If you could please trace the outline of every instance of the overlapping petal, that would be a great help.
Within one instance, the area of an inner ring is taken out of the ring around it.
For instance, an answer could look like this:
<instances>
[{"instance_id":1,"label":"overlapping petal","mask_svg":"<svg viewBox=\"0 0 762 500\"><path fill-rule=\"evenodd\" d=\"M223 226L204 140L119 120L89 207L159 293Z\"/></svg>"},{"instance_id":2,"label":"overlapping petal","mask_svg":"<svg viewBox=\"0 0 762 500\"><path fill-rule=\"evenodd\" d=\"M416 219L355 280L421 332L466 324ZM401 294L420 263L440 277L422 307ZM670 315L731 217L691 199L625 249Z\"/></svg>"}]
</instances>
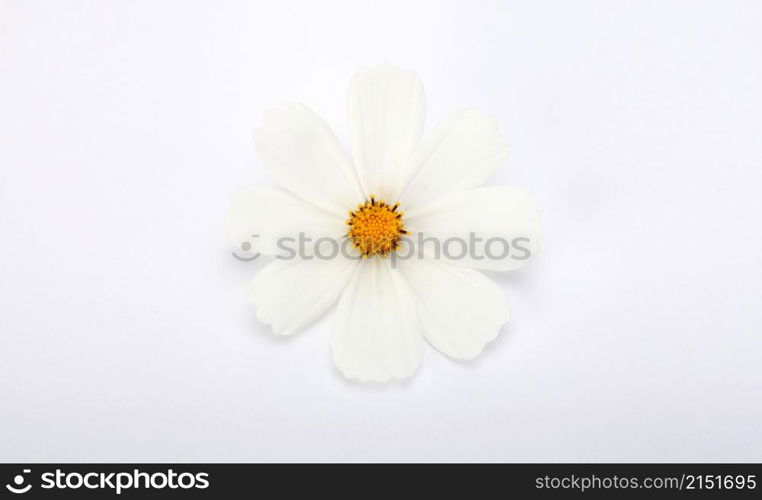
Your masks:
<instances>
[{"instance_id":1,"label":"overlapping petal","mask_svg":"<svg viewBox=\"0 0 762 500\"><path fill-rule=\"evenodd\" d=\"M418 254L459 266L486 270L507 271L521 268L537 253L539 246L540 216L531 197L525 189L509 186L489 186L451 194L412 211L406 218L406 226L412 234L408 235Z\"/></svg>"},{"instance_id":2,"label":"overlapping petal","mask_svg":"<svg viewBox=\"0 0 762 500\"><path fill-rule=\"evenodd\" d=\"M300 103L286 102L267 112L263 126L255 131L255 143L257 156L284 188L323 209L343 215L347 209L354 207L363 196L355 170L330 127L314 112Z\"/></svg>"},{"instance_id":3,"label":"overlapping petal","mask_svg":"<svg viewBox=\"0 0 762 500\"><path fill-rule=\"evenodd\" d=\"M337 241L343 238L345 231L343 216L319 208L282 189L260 186L242 188L233 193L226 217L226 226L229 239L237 249L248 242L250 251L268 255L289 255L301 252L305 255L311 254L314 244L322 238L326 238Z\"/></svg>"},{"instance_id":4,"label":"overlapping petal","mask_svg":"<svg viewBox=\"0 0 762 500\"><path fill-rule=\"evenodd\" d=\"M351 153L367 196L374 194L378 197L391 199L412 173L415 166L410 164L409 160L420 144L426 112L426 100L422 84L415 73L398 69L386 63L372 68L361 68L355 75L350 84L348 103L348 113Z\"/></svg>"},{"instance_id":5,"label":"overlapping petal","mask_svg":"<svg viewBox=\"0 0 762 500\"><path fill-rule=\"evenodd\" d=\"M314 258L307 260L300 259L276 260L267 264L255 277L248 297L256 306L257 317L261 322L271 325L275 334L290 335L305 327L320 317L333 306L344 289L359 261L346 259L339 256L329 259Z\"/></svg>"},{"instance_id":6,"label":"overlapping petal","mask_svg":"<svg viewBox=\"0 0 762 500\"><path fill-rule=\"evenodd\" d=\"M492 340L498 335L501 325L507 321L509 317L507 302L497 285L479 272L471 269L466 269L435 261L399 261L399 270L415 296L423 334L428 341L441 352L455 359L472 359L482 351L486 343Z\"/></svg>"},{"instance_id":7,"label":"overlapping petal","mask_svg":"<svg viewBox=\"0 0 762 500\"><path fill-rule=\"evenodd\" d=\"M423 143L410 160L411 167L414 171L412 177L401 190L397 200L408 210L413 210L441 197L451 194L482 186L508 157L509 147L508 142L498 129L496 121L475 110L465 110L454 113L445 119L426 136Z\"/></svg>"},{"instance_id":8,"label":"overlapping petal","mask_svg":"<svg viewBox=\"0 0 762 500\"><path fill-rule=\"evenodd\" d=\"M392 269L388 260L374 258L363 261L354 274L348 286L341 296L336 310L331 340L334 365L348 378L369 381L384 381L394 378L403 378L411 375L419 365L421 357L421 341L414 299L396 271Z\"/></svg>"}]
</instances>

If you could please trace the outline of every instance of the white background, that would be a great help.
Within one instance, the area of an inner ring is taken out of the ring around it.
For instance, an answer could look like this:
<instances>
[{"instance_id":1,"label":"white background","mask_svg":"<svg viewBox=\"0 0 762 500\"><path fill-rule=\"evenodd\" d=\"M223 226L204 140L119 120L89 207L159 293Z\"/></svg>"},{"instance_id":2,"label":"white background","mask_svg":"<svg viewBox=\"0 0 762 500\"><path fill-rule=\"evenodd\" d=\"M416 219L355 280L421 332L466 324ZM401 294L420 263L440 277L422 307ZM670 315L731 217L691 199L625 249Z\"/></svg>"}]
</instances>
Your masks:
<instances>
[{"instance_id":1,"label":"white background","mask_svg":"<svg viewBox=\"0 0 762 500\"><path fill-rule=\"evenodd\" d=\"M762 461L762 4L753 1L617 2L332 1L276 2L20 2L0 1L0 459L4 461L266 461L275 460ZM385 61L418 71L427 89L430 127L453 109L472 105L496 117L512 144L512 157L493 182L527 187L543 213L543 250L526 270L496 278L511 301L513 318L476 361L458 364L427 348L421 370L408 382L367 386L343 380L329 359L328 318L291 339L276 338L258 323L243 294L258 265L234 261L222 228L229 195L238 185L272 182L254 155L251 134L265 110L285 99L301 100L325 116L343 140L347 137L345 109L347 83L357 67Z\"/></svg>"}]
</instances>

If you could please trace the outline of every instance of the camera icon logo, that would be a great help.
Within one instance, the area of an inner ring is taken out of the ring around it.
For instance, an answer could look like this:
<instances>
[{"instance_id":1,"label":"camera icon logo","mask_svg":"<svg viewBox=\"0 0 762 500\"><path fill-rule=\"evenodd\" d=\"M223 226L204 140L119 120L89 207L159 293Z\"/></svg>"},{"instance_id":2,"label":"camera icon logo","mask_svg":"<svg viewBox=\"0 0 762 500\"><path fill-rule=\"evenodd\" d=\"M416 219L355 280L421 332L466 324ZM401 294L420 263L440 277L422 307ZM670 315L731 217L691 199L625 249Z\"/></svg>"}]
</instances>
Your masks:
<instances>
[{"instance_id":1,"label":"camera icon logo","mask_svg":"<svg viewBox=\"0 0 762 500\"><path fill-rule=\"evenodd\" d=\"M13 493L18 494L22 494L28 492L32 488L31 484L24 485L26 479L24 475L18 473L13 479L12 484L6 484L6 488ZM22 474L27 474L31 473L31 469L24 469Z\"/></svg>"}]
</instances>

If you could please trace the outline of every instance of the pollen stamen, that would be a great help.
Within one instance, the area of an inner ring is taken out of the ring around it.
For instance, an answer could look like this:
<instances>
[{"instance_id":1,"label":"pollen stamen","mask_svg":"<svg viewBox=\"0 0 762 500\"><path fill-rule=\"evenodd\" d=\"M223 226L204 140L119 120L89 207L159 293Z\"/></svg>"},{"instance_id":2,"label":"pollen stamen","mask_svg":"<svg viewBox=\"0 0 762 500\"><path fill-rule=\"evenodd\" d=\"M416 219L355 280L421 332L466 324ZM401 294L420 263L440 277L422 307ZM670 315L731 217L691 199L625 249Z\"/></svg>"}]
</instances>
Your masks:
<instances>
[{"instance_id":1,"label":"pollen stamen","mask_svg":"<svg viewBox=\"0 0 762 500\"><path fill-rule=\"evenodd\" d=\"M353 244L360 252L365 259L373 255L380 255L383 259L390 253L397 249L401 236L409 233L404 228L402 220L403 212L397 210L400 204L389 205L383 200L376 200L372 194L370 198L353 210L349 210L349 219L345 222L349 228L347 234Z\"/></svg>"}]
</instances>

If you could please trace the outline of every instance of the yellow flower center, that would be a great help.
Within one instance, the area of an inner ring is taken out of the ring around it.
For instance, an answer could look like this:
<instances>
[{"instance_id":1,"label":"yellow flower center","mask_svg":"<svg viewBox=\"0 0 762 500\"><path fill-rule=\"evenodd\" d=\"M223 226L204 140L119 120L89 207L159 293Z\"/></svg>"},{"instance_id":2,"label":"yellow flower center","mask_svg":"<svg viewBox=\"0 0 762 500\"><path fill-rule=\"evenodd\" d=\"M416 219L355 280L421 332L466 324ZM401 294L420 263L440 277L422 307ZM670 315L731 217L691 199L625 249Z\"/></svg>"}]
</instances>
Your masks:
<instances>
[{"instance_id":1,"label":"yellow flower center","mask_svg":"<svg viewBox=\"0 0 762 500\"><path fill-rule=\"evenodd\" d=\"M398 210L400 204L389 205L384 200L377 201L372 195L370 199L359 205L356 210L350 211L346 223L349 227L347 235L361 254L366 258L377 254L383 257L397 249L401 236L408 233L404 228L402 220L403 212Z\"/></svg>"}]
</instances>

